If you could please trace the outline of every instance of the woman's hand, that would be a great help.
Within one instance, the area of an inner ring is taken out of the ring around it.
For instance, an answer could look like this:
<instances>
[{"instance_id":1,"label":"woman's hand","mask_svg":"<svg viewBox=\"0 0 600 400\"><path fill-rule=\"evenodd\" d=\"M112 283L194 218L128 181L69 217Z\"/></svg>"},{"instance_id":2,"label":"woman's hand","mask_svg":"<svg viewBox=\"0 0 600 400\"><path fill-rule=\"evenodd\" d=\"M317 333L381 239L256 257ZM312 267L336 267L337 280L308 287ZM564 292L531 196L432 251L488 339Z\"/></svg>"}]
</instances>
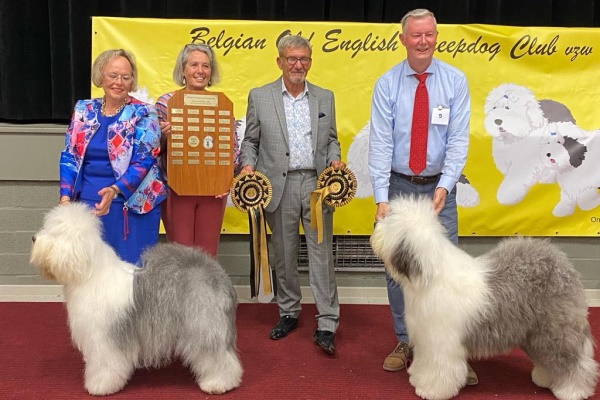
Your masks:
<instances>
[{"instance_id":1,"label":"woman's hand","mask_svg":"<svg viewBox=\"0 0 600 400\"><path fill-rule=\"evenodd\" d=\"M117 190L111 186L109 187L104 187L97 193L102 197L100 203L95 203L95 215L100 216L107 215L109 212L111 203L118 194Z\"/></svg>"},{"instance_id":2,"label":"woman's hand","mask_svg":"<svg viewBox=\"0 0 600 400\"><path fill-rule=\"evenodd\" d=\"M164 135L168 134L171 130L171 123L169 122L159 121L159 125L161 130L161 134Z\"/></svg>"},{"instance_id":3,"label":"woman's hand","mask_svg":"<svg viewBox=\"0 0 600 400\"><path fill-rule=\"evenodd\" d=\"M226 192L222 194L217 195L214 197L220 199L225 198L229 195L229 191Z\"/></svg>"},{"instance_id":4,"label":"woman's hand","mask_svg":"<svg viewBox=\"0 0 600 400\"><path fill-rule=\"evenodd\" d=\"M61 196L60 200L59 201L59 205L66 205L70 204L70 198L67 196Z\"/></svg>"}]
</instances>

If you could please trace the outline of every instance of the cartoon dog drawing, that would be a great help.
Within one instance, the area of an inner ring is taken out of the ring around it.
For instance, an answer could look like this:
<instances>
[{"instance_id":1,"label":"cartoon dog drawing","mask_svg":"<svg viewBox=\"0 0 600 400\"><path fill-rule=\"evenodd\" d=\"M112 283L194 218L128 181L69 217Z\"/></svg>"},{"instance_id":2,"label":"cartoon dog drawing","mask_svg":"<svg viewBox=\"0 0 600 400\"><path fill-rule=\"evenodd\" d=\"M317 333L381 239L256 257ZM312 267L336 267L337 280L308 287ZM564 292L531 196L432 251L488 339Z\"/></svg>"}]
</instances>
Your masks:
<instances>
[{"instance_id":1,"label":"cartoon dog drawing","mask_svg":"<svg viewBox=\"0 0 600 400\"><path fill-rule=\"evenodd\" d=\"M546 167L556 172L557 180L561 190L559 203L553 209L553 216L560 217L572 215L577 205L583 210L590 210L600 205L600 195L598 191L600 184L600 175L597 167L600 161L600 131L586 132L571 124L556 124L556 134L542 142L540 151L541 159Z\"/></svg>"},{"instance_id":2,"label":"cartoon dog drawing","mask_svg":"<svg viewBox=\"0 0 600 400\"><path fill-rule=\"evenodd\" d=\"M505 83L491 90L486 99L484 107L485 116L484 125L487 132L493 137L492 146L492 153L496 167L505 176L497 191L497 199L499 203L507 205L515 204L521 201L533 185L537 183L553 183L557 179L554 170L545 167L539 155L540 141L550 135L549 123L560 122L575 124L575 120L567 107L560 103L552 100L545 100L537 101L533 93L525 87L509 83Z\"/></svg>"}]
</instances>

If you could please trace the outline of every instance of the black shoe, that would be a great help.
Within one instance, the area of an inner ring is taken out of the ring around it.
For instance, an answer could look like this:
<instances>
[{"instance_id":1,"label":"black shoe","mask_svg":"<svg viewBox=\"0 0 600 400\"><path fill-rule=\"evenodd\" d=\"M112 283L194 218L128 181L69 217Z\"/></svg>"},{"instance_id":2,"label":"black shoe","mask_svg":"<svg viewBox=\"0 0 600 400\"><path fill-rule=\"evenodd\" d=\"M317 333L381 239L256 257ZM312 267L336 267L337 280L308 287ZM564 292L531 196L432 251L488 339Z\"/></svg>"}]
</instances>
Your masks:
<instances>
[{"instance_id":1,"label":"black shoe","mask_svg":"<svg viewBox=\"0 0 600 400\"><path fill-rule=\"evenodd\" d=\"M335 334L330 331L321 330L317 330L313 336L315 343L319 345L323 350L329 354L333 355L335 351L334 342Z\"/></svg>"},{"instance_id":2,"label":"black shoe","mask_svg":"<svg viewBox=\"0 0 600 400\"><path fill-rule=\"evenodd\" d=\"M276 340L283 338L291 331L297 328L298 323L298 319L285 315L287 316L282 316L278 322L273 328L270 333L270 338Z\"/></svg>"}]
</instances>

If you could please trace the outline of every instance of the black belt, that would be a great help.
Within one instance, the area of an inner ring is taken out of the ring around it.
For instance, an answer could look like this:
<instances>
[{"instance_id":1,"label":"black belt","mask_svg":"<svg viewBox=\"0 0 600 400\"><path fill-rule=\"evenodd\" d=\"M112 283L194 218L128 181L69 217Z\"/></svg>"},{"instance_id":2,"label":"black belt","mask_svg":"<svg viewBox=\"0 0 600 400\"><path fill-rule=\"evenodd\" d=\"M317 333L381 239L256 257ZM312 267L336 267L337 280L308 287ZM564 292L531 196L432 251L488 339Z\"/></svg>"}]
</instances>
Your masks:
<instances>
[{"instance_id":1,"label":"black belt","mask_svg":"<svg viewBox=\"0 0 600 400\"><path fill-rule=\"evenodd\" d=\"M441 175L442 174L438 174L433 176L410 176L406 175L393 171L391 171L392 174L403 179L415 184L420 185L430 184L433 183L437 183Z\"/></svg>"}]
</instances>

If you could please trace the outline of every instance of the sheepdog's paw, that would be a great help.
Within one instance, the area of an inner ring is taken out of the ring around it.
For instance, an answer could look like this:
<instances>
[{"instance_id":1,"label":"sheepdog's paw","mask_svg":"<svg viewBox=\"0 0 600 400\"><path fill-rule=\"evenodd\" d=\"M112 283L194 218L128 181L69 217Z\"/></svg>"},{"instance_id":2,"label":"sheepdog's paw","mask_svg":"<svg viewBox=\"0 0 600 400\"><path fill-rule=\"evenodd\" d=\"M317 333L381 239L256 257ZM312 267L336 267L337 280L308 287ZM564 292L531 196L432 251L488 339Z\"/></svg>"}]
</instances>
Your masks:
<instances>
[{"instance_id":1,"label":"sheepdog's paw","mask_svg":"<svg viewBox=\"0 0 600 400\"><path fill-rule=\"evenodd\" d=\"M92 395L101 396L113 394L118 392L123 389L127 382L128 379L116 378L112 375L108 373L104 374L100 373L92 376L90 374L86 374L85 385L86 390Z\"/></svg>"},{"instance_id":2,"label":"sheepdog's paw","mask_svg":"<svg viewBox=\"0 0 600 400\"><path fill-rule=\"evenodd\" d=\"M413 375L412 374L409 380L411 385L415 388L415 394L420 397L427 400L444 400L452 398L458 395L461 385L448 385L444 386L440 385L421 385L417 382L420 380Z\"/></svg>"},{"instance_id":3,"label":"sheepdog's paw","mask_svg":"<svg viewBox=\"0 0 600 400\"><path fill-rule=\"evenodd\" d=\"M534 365L534 367L531 374L533 383L540 387L545 388L550 388L552 381L551 376L546 369L538 365Z\"/></svg>"}]
</instances>

